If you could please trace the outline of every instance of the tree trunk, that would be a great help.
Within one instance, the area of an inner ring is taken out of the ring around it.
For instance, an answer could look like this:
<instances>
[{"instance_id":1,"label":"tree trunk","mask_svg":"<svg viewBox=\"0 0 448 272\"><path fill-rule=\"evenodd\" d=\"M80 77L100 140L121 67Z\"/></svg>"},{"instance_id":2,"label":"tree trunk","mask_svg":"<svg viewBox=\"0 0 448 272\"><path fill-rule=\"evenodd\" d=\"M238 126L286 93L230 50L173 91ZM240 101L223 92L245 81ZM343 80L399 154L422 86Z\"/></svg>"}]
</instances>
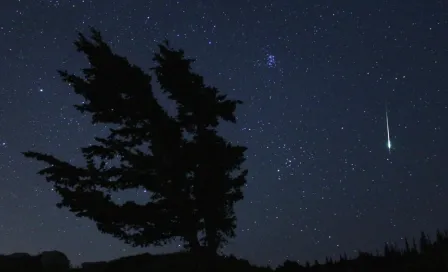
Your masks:
<instances>
[{"instance_id":1,"label":"tree trunk","mask_svg":"<svg viewBox=\"0 0 448 272\"><path fill-rule=\"evenodd\" d=\"M188 241L189 250L191 255L192 261L192 272L197 272L208 271L203 269L203 248L200 243L196 233L189 236Z\"/></svg>"},{"instance_id":2,"label":"tree trunk","mask_svg":"<svg viewBox=\"0 0 448 272\"><path fill-rule=\"evenodd\" d=\"M206 236L207 244L205 250L205 256L207 271L216 271L217 259L217 255L218 245L216 229L214 228L207 228L206 231Z\"/></svg>"},{"instance_id":3,"label":"tree trunk","mask_svg":"<svg viewBox=\"0 0 448 272\"><path fill-rule=\"evenodd\" d=\"M196 233L195 233L193 234L192 234L188 237L187 238L188 246L190 250L190 252L195 252L200 251L201 246L199 242L199 240Z\"/></svg>"}]
</instances>

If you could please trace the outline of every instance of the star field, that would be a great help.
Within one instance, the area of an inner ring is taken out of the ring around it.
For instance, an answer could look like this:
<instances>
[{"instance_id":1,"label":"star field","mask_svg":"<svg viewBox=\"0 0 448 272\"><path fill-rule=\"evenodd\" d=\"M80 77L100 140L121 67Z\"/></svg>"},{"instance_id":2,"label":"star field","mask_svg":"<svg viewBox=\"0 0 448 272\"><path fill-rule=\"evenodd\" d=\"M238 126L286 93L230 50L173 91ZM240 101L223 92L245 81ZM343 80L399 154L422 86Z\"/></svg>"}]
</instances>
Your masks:
<instances>
[{"instance_id":1,"label":"star field","mask_svg":"<svg viewBox=\"0 0 448 272\"><path fill-rule=\"evenodd\" d=\"M72 45L78 31L87 32L90 25L99 29L115 51L148 71L153 64L151 60L158 43L168 37L173 47L184 49L187 55L197 59L193 69L205 78L206 83L215 86L231 97L246 102L237 110L238 124L222 126L221 134L247 146L249 177L244 200L237 205L238 223L237 237L224 250L258 264L276 265L287 259L305 261L348 253L381 249L385 241L400 242L406 236L417 236L421 230L431 233L448 227L446 168L444 164L448 159L448 130L445 119L448 115L448 10L443 1L328 1L247 0L241 1L205 1L7 0L0 3L0 219L0 252L30 252L57 249L66 253L73 263L104 260L144 252L148 249L134 249L98 231L93 222L75 217L67 211L55 208L58 196L37 172L43 165L24 158L20 152L31 149L44 152L75 163L81 161L79 147L87 145L107 128L90 125L90 116L83 116L71 106L82 101L56 74L57 69L77 72L88 64ZM390 155L387 146L385 108L387 104L392 147ZM144 199L142 192L125 192L118 197ZM172 251L178 247L174 244L166 249L150 249L154 252Z\"/></svg>"}]
</instances>

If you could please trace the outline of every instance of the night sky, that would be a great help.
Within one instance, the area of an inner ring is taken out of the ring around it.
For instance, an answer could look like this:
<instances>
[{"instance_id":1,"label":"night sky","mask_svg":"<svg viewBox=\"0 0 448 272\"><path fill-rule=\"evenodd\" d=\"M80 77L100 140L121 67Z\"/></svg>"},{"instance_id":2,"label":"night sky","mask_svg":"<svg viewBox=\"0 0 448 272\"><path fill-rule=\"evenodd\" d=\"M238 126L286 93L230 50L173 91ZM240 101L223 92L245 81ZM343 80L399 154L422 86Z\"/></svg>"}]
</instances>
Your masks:
<instances>
[{"instance_id":1,"label":"night sky","mask_svg":"<svg viewBox=\"0 0 448 272\"><path fill-rule=\"evenodd\" d=\"M46 165L25 158L20 152L28 150L42 151L73 162L82 162L78 148L92 142L94 135L104 132L105 128L91 125L89 116L83 116L71 106L82 101L58 76L56 70L63 69L76 73L88 65L83 55L77 53L73 44L78 31L88 34L89 25L98 28L115 51L148 71L153 66L152 57L158 43L167 37L174 48L183 48L188 56L197 59L193 70L204 76L207 84L214 85L232 98L246 102L238 108L238 125L227 125L222 128L223 135L248 147L246 166L250 172L244 200L237 205L238 235L224 250L257 264L277 265L287 259L305 261L353 253L357 250L370 251L381 249L386 241L401 242L404 236L418 236L421 230L433 233L448 226L446 184L448 153L448 129L445 119L448 115L448 10L442 1L413 0L403 1L373 1L227 0L144 1L92 0L1 0L0 9L0 253L27 252L34 254L42 250L60 249L76 264L85 261L106 260L149 250L131 248L110 236L99 233L92 221L77 218L69 212L55 207L59 197L36 171ZM390 154L387 145L386 107L388 111L391 147ZM124 196L144 197L139 193L132 192ZM176 250L174 244L165 250Z\"/></svg>"}]
</instances>

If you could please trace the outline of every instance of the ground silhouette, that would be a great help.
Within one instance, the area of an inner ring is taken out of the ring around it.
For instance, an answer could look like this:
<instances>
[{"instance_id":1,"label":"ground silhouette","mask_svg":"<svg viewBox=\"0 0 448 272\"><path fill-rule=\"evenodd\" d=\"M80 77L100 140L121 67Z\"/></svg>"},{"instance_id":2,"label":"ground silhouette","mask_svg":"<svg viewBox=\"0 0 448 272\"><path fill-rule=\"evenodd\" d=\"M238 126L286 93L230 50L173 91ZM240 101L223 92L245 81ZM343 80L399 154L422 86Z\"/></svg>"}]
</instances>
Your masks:
<instances>
[{"instance_id":1,"label":"ground silhouette","mask_svg":"<svg viewBox=\"0 0 448 272\"><path fill-rule=\"evenodd\" d=\"M5 272L26 272L30 271L55 272L60 272L69 271L71 267L70 261L64 253L57 251L46 251L35 255L31 255L27 253L15 253L8 255L0 255L0 271Z\"/></svg>"},{"instance_id":2,"label":"ground silhouette","mask_svg":"<svg viewBox=\"0 0 448 272\"><path fill-rule=\"evenodd\" d=\"M243 259L239 259L233 256L217 256L215 272L355 272L359 271L376 272L435 272L448 271L448 232L437 231L433 242L423 231L419 239L412 239L411 243L406 239L402 248L392 244L385 244L383 251L374 253L359 252L358 256L349 259L344 253L336 261L329 258L323 263L316 262L300 264L294 261L288 260L276 268L255 266ZM81 267L69 268L66 263L61 266L61 261L55 261L56 265L52 266L47 262L46 268L42 263L41 255L32 256L25 253L19 253L8 255L0 255L0 271L11 272L29 272L33 271L48 272L68 271L89 272L120 272L124 271L135 272L193 272L198 271L195 262L191 257L191 252L185 251L176 253L155 255L146 254L124 257L106 262L94 262L84 263Z\"/></svg>"}]
</instances>

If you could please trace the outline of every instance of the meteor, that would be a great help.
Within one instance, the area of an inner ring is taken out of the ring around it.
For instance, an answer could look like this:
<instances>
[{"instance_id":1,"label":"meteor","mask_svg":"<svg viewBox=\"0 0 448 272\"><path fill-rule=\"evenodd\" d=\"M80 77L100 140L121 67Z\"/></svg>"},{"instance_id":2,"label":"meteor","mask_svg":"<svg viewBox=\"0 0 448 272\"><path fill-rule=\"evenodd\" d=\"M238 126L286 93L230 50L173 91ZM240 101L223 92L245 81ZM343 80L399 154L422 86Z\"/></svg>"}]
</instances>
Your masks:
<instances>
[{"instance_id":1,"label":"meteor","mask_svg":"<svg viewBox=\"0 0 448 272\"><path fill-rule=\"evenodd\" d=\"M389 154L391 151L391 147L392 147L390 139L390 131L389 126L388 115L387 104L386 106L386 121L387 137L387 146L389 150Z\"/></svg>"}]
</instances>

